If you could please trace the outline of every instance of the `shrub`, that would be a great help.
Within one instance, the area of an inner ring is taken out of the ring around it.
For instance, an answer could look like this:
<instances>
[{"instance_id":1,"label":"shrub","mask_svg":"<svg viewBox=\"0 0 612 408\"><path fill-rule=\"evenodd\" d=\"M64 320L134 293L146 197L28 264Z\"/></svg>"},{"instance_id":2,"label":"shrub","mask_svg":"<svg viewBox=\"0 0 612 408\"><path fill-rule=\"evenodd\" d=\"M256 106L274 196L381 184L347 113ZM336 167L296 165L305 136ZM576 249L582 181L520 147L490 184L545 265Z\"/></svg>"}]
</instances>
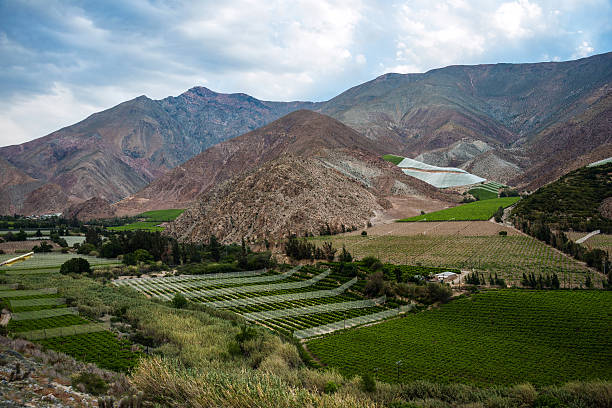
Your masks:
<instances>
[{"instance_id":1,"label":"shrub","mask_svg":"<svg viewBox=\"0 0 612 408\"><path fill-rule=\"evenodd\" d=\"M40 253L51 252L53 247L45 241L43 241L39 244L41 245L34 246L32 249L32 251L36 253Z\"/></svg>"},{"instance_id":2,"label":"shrub","mask_svg":"<svg viewBox=\"0 0 612 408\"><path fill-rule=\"evenodd\" d=\"M501 236L507 236L508 232L507 234L507 231L503 230L504 231L499 231L498 235L499 234Z\"/></svg>"},{"instance_id":3,"label":"shrub","mask_svg":"<svg viewBox=\"0 0 612 408\"><path fill-rule=\"evenodd\" d=\"M325 384L324 391L325 394L331 394L335 393L338 389L339 388L337 384L335 382L331 381L330 381Z\"/></svg>"},{"instance_id":4,"label":"shrub","mask_svg":"<svg viewBox=\"0 0 612 408\"><path fill-rule=\"evenodd\" d=\"M363 391L368 392L374 392L376 389L376 385L375 381L373 377L370 373L366 373L361 376L361 384Z\"/></svg>"},{"instance_id":5,"label":"shrub","mask_svg":"<svg viewBox=\"0 0 612 408\"><path fill-rule=\"evenodd\" d=\"M81 389L83 391L93 395L101 395L105 393L108 389L108 384L99 376L93 373L82 372L72 378L72 383L73 387Z\"/></svg>"},{"instance_id":6,"label":"shrub","mask_svg":"<svg viewBox=\"0 0 612 408\"><path fill-rule=\"evenodd\" d=\"M176 308L181 309L187 306L188 301L187 300L184 295L180 294L182 293L179 293L175 294L172 300L172 306Z\"/></svg>"},{"instance_id":7,"label":"shrub","mask_svg":"<svg viewBox=\"0 0 612 408\"><path fill-rule=\"evenodd\" d=\"M78 247L77 252L78 254L82 254L86 255L90 253L91 252L96 250L96 248L93 244L87 243L83 243Z\"/></svg>"},{"instance_id":8,"label":"shrub","mask_svg":"<svg viewBox=\"0 0 612 408\"><path fill-rule=\"evenodd\" d=\"M361 233L362 236L367 236L367 231L363 230Z\"/></svg>"},{"instance_id":9,"label":"shrub","mask_svg":"<svg viewBox=\"0 0 612 408\"><path fill-rule=\"evenodd\" d=\"M91 273L91 268L89 263L86 259L82 258L71 258L71 259L63 263L60 268L60 274L79 273Z\"/></svg>"}]
</instances>

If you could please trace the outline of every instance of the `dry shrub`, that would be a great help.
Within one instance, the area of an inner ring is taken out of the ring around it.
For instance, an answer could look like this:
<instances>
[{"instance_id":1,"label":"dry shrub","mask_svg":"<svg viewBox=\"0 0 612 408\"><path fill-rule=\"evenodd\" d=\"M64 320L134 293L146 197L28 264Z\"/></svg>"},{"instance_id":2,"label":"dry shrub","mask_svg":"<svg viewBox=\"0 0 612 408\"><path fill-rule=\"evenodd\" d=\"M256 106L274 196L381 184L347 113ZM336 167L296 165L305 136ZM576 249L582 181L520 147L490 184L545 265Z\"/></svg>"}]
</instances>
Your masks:
<instances>
[{"instance_id":1,"label":"dry shrub","mask_svg":"<svg viewBox=\"0 0 612 408\"><path fill-rule=\"evenodd\" d=\"M516 385L511 388L509 393L511 397L517 400L526 405L531 406L533 402L537 396L537 392L533 385L529 384L519 384L521 385Z\"/></svg>"}]
</instances>

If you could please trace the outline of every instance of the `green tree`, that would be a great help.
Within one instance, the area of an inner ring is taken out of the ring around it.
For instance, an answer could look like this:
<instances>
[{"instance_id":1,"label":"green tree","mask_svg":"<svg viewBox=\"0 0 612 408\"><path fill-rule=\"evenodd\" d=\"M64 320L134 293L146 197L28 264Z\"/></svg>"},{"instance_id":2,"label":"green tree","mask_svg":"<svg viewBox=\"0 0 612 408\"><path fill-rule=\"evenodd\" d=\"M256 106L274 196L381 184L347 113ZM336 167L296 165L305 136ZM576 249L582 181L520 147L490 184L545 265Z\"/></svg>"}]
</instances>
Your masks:
<instances>
[{"instance_id":1,"label":"green tree","mask_svg":"<svg viewBox=\"0 0 612 408\"><path fill-rule=\"evenodd\" d=\"M60 268L60 274L78 273L76 274L85 273L91 273L91 268L89 263L86 259L82 258L71 258L71 259L63 263Z\"/></svg>"},{"instance_id":2,"label":"green tree","mask_svg":"<svg viewBox=\"0 0 612 408\"><path fill-rule=\"evenodd\" d=\"M188 303L188 301L185 297L185 296L180 293L176 293L173 298L172 301L172 306L176 308L181 309L186 307Z\"/></svg>"},{"instance_id":3,"label":"green tree","mask_svg":"<svg viewBox=\"0 0 612 408\"><path fill-rule=\"evenodd\" d=\"M340 262L344 262L348 263L352 262L353 258L351 254L346 249L345 245L343 245L341 255L340 253L339 260Z\"/></svg>"}]
</instances>

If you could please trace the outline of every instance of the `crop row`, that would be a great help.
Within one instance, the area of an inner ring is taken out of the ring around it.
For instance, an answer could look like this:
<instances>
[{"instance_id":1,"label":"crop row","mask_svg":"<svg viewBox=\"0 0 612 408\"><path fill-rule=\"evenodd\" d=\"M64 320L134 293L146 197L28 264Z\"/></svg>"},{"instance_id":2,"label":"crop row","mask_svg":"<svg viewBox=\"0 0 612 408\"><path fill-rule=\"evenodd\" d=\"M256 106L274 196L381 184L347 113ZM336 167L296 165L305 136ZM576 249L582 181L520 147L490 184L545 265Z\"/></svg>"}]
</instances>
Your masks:
<instances>
[{"instance_id":1,"label":"crop row","mask_svg":"<svg viewBox=\"0 0 612 408\"><path fill-rule=\"evenodd\" d=\"M47 329L77 325L86 324L90 322L76 315L70 314L57 316L36 319L20 320L11 320L8 325L8 330L14 333L25 332L35 330Z\"/></svg>"},{"instance_id":2,"label":"crop row","mask_svg":"<svg viewBox=\"0 0 612 408\"><path fill-rule=\"evenodd\" d=\"M547 291L502 290L488 292L453 301L436 310L422 312L376 325L331 335L310 341L307 346L322 362L336 368L348 376L369 372L382 380L394 382L421 380L448 382L466 382L480 385L509 384L528 382L538 385L560 383L573 380L612 379L612 315L608 312L612 307L612 293L589 291Z\"/></svg>"},{"instance_id":3,"label":"crop row","mask_svg":"<svg viewBox=\"0 0 612 408\"><path fill-rule=\"evenodd\" d=\"M125 372L134 367L140 355L131 351L131 346L129 342L125 340L120 340L112 333L108 331L101 331L99 332L82 334L46 339L39 341L44 347L67 354L81 361L97 364L99 367L111 370Z\"/></svg>"}]
</instances>

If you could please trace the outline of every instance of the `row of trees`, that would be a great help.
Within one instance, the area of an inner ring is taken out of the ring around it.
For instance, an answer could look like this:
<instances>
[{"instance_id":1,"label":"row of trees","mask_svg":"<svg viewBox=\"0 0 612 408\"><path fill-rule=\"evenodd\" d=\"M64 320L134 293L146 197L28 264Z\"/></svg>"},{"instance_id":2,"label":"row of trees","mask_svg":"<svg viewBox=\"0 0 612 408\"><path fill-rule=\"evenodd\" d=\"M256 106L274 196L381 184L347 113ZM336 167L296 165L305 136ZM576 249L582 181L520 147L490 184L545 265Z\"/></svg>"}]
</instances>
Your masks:
<instances>
[{"instance_id":1,"label":"row of trees","mask_svg":"<svg viewBox=\"0 0 612 408\"><path fill-rule=\"evenodd\" d=\"M531 222L515 216L514 222L515 226L522 231L535 238L546 243L579 260L587 263L587 265L608 274L612 265L606 252L597 248L590 250L584 246L576 243L568 238L563 231L552 231L549 226L541 222Z\"/></svg>"},{"instance_id":2,"label":"row of trees","mask_svg":"<svg viewBox=\"0 0 612 408\"><path fill-rule=\"evenodd\" d=\"M480 274L476 272L468 274L465 279L465 283L472 285L486 285L487 283L492 286L499 286L503 288L507 287L506 283L504 279L498 277L496 272L493 276L490 272L487 280L484 274Z\"/></svg>"},{"instance_id":3,"label":"row of trees","mask_svg":"<svg viewBox=\"0 0 612 408\"><path fill-rule=\"evenodd\" d=\"M295 260L321 260L334 261L336 258L337 249L333 247L331 242L327 241L323 242L320 247L309 241L304 238L300 239L292 235L285 243L285 251L286 255ZM344 245L337 259L341 262L352 262L353 259L351 254L347 251Z\"/></svg>"},{"instance_id":4,"label":"row of trees","mask_svg":"<svg viewBox=\"0 0 612 408\"><path fill-rule=\"evenodd\" d=\"M538 289L560 289L560 282L558 277L556 273L543 275L539 274L537 278L533 272L529 274L523 273L521 281L521 285L525 287L533 288ZM589 287L593 286L591 284Z\"/></svg>"}]
</instances>

